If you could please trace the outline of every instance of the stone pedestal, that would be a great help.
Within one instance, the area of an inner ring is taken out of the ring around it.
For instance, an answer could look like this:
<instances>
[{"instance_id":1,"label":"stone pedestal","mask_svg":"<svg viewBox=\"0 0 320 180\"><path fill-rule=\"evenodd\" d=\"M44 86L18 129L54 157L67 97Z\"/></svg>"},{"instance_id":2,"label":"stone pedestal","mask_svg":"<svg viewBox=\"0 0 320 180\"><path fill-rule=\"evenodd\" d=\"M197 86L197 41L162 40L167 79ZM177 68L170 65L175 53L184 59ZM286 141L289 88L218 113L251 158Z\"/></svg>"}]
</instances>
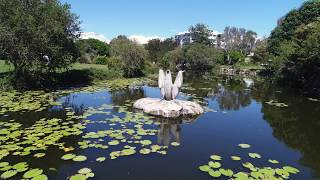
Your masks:
<instances>
[{"instance_id":1,"label":"stone pedestal","mask_svg":"<svg viewBox=\"0 0 320 180\"><path fill-rule=\"evenodd\" d=\"M194 102L189 101L177 100L177 99L169 101L163 100L156 98L143 98L138 100L133 104L134 108L139 109L148 114L170 118L176 118L180 116L191 116L201 114L203 113L203 108L198 104Z\"/></svg>"}]
</instances>

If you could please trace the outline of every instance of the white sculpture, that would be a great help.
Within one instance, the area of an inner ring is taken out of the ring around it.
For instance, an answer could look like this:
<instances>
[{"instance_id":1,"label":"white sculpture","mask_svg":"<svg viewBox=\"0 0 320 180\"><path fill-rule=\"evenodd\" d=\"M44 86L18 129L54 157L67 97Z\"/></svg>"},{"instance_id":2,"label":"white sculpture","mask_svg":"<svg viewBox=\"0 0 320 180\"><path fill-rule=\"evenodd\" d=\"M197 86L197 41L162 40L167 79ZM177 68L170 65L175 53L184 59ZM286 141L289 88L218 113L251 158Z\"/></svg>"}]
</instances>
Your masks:
<instances>
[{"instance_id":1,"label":"white sculpture","mask_svg":"<svg viewBox=\"0 0 320 180\"><path fill-rule=\"evenodd\" d=\"M174 83L172 83L172 80L171 71L167 69L165 73L161 68L159 71L159 74L158 85L161 91L162 98L169 101L174 99L178 96L179 92L179 90L182 86L183 80L183 71L179 71Z\"/></svg>"}]
</instances>

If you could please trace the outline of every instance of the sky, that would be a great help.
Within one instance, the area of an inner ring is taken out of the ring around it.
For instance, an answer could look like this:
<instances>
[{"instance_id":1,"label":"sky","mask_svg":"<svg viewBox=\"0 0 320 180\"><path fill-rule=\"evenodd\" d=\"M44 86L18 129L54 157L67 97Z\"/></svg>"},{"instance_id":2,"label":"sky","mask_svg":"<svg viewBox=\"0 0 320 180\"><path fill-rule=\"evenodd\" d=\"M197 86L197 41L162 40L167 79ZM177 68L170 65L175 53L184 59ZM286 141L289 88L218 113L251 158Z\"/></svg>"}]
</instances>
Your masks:
<instances>
[{"instance_id":1,"label":"sky","mask_svg":"<svg viewBox=\"0 0 320 180\"><path fill-rule=\"evenodd\" d=\"M164 38L173 36L181 32L187 31L190 26L199 23L205 23L212 29L216 31L222 32L226 26L232 26L241 27L255 31L261 37L269 35L276 25L278 19L290 11L291 9L300 7L304 0L60 0L71 4L72 11L80 16L82 22L81 27L85 38L92 37L97 38L101 40L108 41L119 35L126 35L131 38L143 43L153 38Z\"/></svg>"}]
</instances>

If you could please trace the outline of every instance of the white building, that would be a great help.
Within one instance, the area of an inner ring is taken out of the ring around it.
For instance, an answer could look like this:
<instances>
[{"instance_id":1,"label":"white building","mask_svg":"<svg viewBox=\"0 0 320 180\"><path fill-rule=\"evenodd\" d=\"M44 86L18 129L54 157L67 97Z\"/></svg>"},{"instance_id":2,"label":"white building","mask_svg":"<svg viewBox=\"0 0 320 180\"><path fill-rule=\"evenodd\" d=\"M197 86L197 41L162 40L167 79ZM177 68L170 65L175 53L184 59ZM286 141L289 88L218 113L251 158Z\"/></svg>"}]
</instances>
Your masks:
<instances>
[{"instance_id":1,"label":"white building","mask_svg":"<svg viewBox=\"0 0 320 180\"><path fill-rule=\"evenodd\" d=\"M182 47L185 45L192 43L193 41L192 37L190 32L187 31L185 32L180 33L175 36L175 39L179 46ZM218 31L213 31L210 37L208 38L212 40L212 44L214 47L218 47L223 48L225 47L225 43L223 39L222 33L216 32Z\"/></svg>"}]
</instances>

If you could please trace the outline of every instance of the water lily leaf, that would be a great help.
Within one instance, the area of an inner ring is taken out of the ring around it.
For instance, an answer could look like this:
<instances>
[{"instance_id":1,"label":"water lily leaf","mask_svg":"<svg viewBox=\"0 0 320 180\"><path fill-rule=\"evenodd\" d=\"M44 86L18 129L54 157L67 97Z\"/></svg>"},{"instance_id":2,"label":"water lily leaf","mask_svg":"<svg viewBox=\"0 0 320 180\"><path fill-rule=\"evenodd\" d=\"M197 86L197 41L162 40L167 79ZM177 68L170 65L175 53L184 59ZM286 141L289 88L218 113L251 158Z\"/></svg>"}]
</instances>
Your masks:
<instances>
[{"instance_id":1,"label":"water lily leaf","mask_svg":"<svg viewBox=\"0 0 320 180\"><path fill-rule=\"evenodd\" d=\"M151 150L146 148L144 148L139 151L141 154L150 154L151 152Z\"/></svg>"},{"instance_id":2,"label":"water lily leaf","mask_svg":"<svg viewBox=\"0 0 320 180\"><path fill-rule=\"evenodd\" d=\"M75 157L77 156L74 154L66 154L62 156L61 159L65 160L69 160L74 158Z\"/></svg>"},{"instance_id":3,"label":"water lily leaf","mask_svg":"<svg viewBox=\"0 0 320 180\"><path fill-rule=\"evenodd\" d=\"M212 155L209 157L213 160L218 161L222 160L222 157L218 155Z\"/></svg>"},{"instance_id":4,"label":"water lily leaf","mask_svg":"<svg viewBox=\"0 0 320 180\"><path fill-rule=\"evenodd\" d=\"M93 171L89 168L83 168L77 171L79 172L77 173L82 174L87 174Z\"/></svg>"},{"instance_id":5,"label":"water lily leaf","mask_svg":"<svg viewBox=\"0 0 320 180\"><path fill-rule=\"evenodd\" d=\"M241 157L237 156L231 156L231 159L235 161L240 161L241 159Z\"/></svg>"},{"instance_id":6,"label":"water lily leaf","mask_svg":"<svg viewBox=\"0 0 320 180\"><path fill-rule=\"evenodd\" d=\"M220 171L217 171L211 170L207 173L209 173L209 175L216 178L221 176L221 175Z\"/></svg>"},{"instance_id":7,"label":"water lily leaf","mask_svg":"<svg viewBox=\"0 0 320 180\"><path fill-rule=\"evenodd\" d=\"M114 146L119 144L119 141L117 140L113 140L107 143L110 144L108 145Z\"/></svg>"},{"instance_id":8,"label":"water lily leaf","mask_svg":"<svg viewBox=\"0 0 320 180\"><path fill-rule=\"evenodd\" d=\"M234 172L230 169L221 169L223 168L219 169L220 173L225 176L230 177L232 177L233 173Z\"/></svg>"},{"instance_id":9,"label":"water lily leaf","mask_svg":"<svg viewBox=\"0 0 320 180\"><path fill-rule=\"evenodd\" d=\"M6 179L10 178L14 176L18 173L16 170L11 170L7 171L4 171L6 172L2 173L0 177L2 178L0 179Z\"/></svg>"},{"instance_id":10,"label":"water lily leaf","mask_svg":"<svg viewBox=\"0 0 320 180\"><path fill-rule=\"evenodd\" d=\"M207 172L211 169L210 166L206 165L202 165L204 166L199 166L199 169L204 172Z\"/></svg>"},{"instance_id":11,"label":"water lily leaf","mask_svg":"<svg viewBox=\"0 0 320 180\"><path fill-rule=\"evenodd\" d=\"M47 154L43 153L36 153L38 154L34 154L34 157L39 158L43 157Z\"/></svg>"},{"instance_id":12,"label":"water lily leaf","mask_svg":"<svg viewBox=\"0 0 320 180\"><path fill-rule=\"evenodd\" d=\"M86 173L86 178L92 178L96 175L92 172L91 172L87 174Z\"/></svg>"},{"instance_id":13,"label":"water lily leaf","mask_svg":"<svg viewBox=\"0 0 320 180\"><path fill-rule=\"evenodd\" d=\"M46 180L49 178L44 174L40 174L42 175L39 175L31 179L32 180Z\"/></svg>"},{"instance_id":14,"label":"water lily leaf","mask_svg":"<svg viewBox=\"0 0 320 180\"><path fill-rule=\"evenodd\" d=\"M251 145L247 144L239 144L238 146L241 148L246 149L251 147Z\"/></svg>"},{"instance_id":15,"label":"water lily leaf","mask_svg":"<svg viewBox=\"0 0 320 180\"><path fill-rule=\"evenodd\" d=\"M43 172L43 170L38 168L34 169L32 169L28 171L25 173L24 173L23 177L26 178L26 179L35 177L41 175Z\"/></svg>"},{"instance_id":16,"label":"water lily leaf","mask_svg":"<svg viewBox=\"0 0 320 180\"><path fill-rule=\"evenodd\" d=\"M277 168L275 171L276 173L277 174L281 176L289 177L287 176L289 176L289 172L285 171L287 170Z\"/></svg>"},{"instance_id":17,"label":"water lily leaf","mask_svg":"<svg viewBox=\"0 0 320 180\"><path fill-rule=\"evenodd\" d=\"M261 155L257 153L249 153L248 155L252 158L261 158Z\"/></svg>"},{"instance_id":18,"label":"water lily leaf","mask_svg":"<svg viewBox=\"0 0 320 180\"><path fill-rule=\"evenodd\" d=\"M171 145L174 146L180 146L180 143L176 142L171 142Z\"/></svg>"},{"instance_id":19,"label":"water lily leaf","mask_svg":"<svg viewBox=\"0 0 320 180\"><path fill-rule=\"evenodd\" d=\"M245 180L248 179L248 174L247 174L243 172L239 172L233 175L233 176L237 178L243 180L241 179Z\"/></svg>"},{"instance_id":20,"label":"water lily leaf","mask_svg":"<svg viewBox=\"0 0 320 180\"><path fill-rule=\"evenodd\" d=\"M78 162L86 161L87 159L87 157L82 155L77 155L79 156L75 156L72 160Z\"/></svg>"},{"instance_id":21,"label":"water lily leaf","mask_svg":"<svg viewBox=\"0 0 320 180\"><path fill-rule=\"evenodd\" d=\"M77 174L72 176L71 175L70 180L86 180L87 178L85 175L81 174Z\"/></svg>"},{"instance_id":22,"label":"water lily leaf","mask_svg":"<svg viewBox=\"0 0 320 180\"><path fill-rule=\"evenodd\" d=\"M221 163L217 162L210 161L208 164L210 167L215 168L220 168L221 167Z\"/></svg>"},{"instance_id":23,"label":"water lily leaf","mask_svg":"<svg viewBox=\"0 0 320 180\"><path fill-rule=\"evenodd\" d=\"M98 162L102 162L106 160L106 158L104 157L100 157L96 158L97 163Z\"/></svg>"},{"instance_id":24,"label":"water lily leaf","mask_svg":"<svg viewBox=\"0 0 320 180\"><path fill-rule=\"evenodd\" d=\"M9 164L9 162L0 162L0 168L3 167L10 165Z\"/></svg>"},{"instance_id":25,"label":"water lily leaf","mask_svg":"<svg viewBox=\"0 0 320 180\"><path fill-rule=\"evenodd\" d=\"M300 172L298 169L291 166L284 166L283 169L288 172L294 174L296 174Z\"/></svg>"},{"instance_id":26,"label":"water lily leaf","mask_svg":"<svg viewBox=\"0 0 320 180\"><path fill-rule=\"evenodd\" d=\"M243 166L249 169L254 168L254 165L249 162L245 162L247 163L242 163Z\"/></svg>"},{"instance_id":27,"label":"water lily leaf","mask_svg":"<svg viewBox=\"0 0 320 180\"><path fill-rule=\"evenodd\" d=\"M276 160L272 160L270 159L267 161L273 164L278 164L280 162Z\"/></svg>"},{"instance_id":28,"label":"water lily leaf","mask_svg":"<svg viewBox=\"0 0 320 180\"><path fill-rule=\"evenodd\" d=\"M127 156L135 154L137 152L132 148L128 148L130 149L124 149L121 151L121 155L123 155Z\"/></svg>"},{"instance_id":29,"label":"water lily leaf","mask_svg":"<svg viewBox=\"0 0 320 180\"><path fill-rule=\"evenodd\" d=\"M264 177L264 175L260 172L251 172L250 175L255 178L258 179L260 179Z\"/></svg>"},{"instance_id":30,"label":"water lily leaf","mask_svg":"<svg viewBox=\"0 0 320 180\"><path fill-rule=\"evenodd\" d=\"M148 145L152 144L152 141L148 140L144 140L140 141L141 144L145 146Z\"/></svg>"}]
</instances>

